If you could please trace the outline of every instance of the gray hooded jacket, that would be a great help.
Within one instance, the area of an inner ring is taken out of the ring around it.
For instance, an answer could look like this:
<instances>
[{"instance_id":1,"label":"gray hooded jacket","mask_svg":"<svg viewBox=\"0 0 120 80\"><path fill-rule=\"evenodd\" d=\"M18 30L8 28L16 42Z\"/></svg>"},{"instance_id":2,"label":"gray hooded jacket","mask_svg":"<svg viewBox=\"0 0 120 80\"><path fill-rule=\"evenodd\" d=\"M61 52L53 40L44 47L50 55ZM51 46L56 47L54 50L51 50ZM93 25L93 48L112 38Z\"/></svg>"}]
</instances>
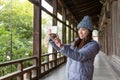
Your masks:
<instances>
[{"instance_id":1,"label":"gray hooded jacket","mask_svg":"<svg viewBox=\"0 0 120 80\"><path fill-rule=\"evenodd\" d=\"M93 40L85 45L80 49L76 48L78 47L73 47L73 44L66 45L65 43L62 48L63 49L61 49L55 45L55 43L50 39L49 41L56 50L60 51L63 55L67 56L66 73L67 71L67 80L92 80L94 69L94 59L97 54L100 50L101 49L101 45L97 42Z\"/></svg>"},{"instance_id":2,"label":"gray hooded jacket","mask_svg":"<svg viewBox=\"0 0 120 80\"><path fill-rule=\"evenodd\" d=\"M92 41L88 43L81 48L73 47L73 44L67 44L69 45L63 44L63 46L61 50L59 47L57 47L55 43L50 39L49 41L54 48L58 51L60 51L63 55L67 56L66 73L67 71L67 80L92 80L94 69L94 61L95 57L100 50L101 49L101 45L97 42L93 40L90 40ZM81 22L79 23L77 27L78 29L82 27L85 28L86 28L91 31L93 30L92 25L92 24L91 20L89 16L85 16Z\"/></svg>"}]
</instances>

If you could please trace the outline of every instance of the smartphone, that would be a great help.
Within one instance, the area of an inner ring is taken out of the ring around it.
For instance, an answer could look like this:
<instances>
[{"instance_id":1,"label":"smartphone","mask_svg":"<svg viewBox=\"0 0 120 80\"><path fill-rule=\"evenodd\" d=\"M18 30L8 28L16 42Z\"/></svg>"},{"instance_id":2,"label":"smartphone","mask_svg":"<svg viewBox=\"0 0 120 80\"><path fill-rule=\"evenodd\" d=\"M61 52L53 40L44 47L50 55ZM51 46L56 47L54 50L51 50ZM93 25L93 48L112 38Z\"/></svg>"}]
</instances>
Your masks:
<instances>
[{"instance_id":1,"label":"smartphone","mask_svg":"<svg viewBox=\"0 0 120 80\"><path fill-rule=\"evenodd\" d=\"M51 34L50 35L53 40L56 36L57 37L58 26L51 26L50 31L51 29Z\"/></svg>"}]
</instances>

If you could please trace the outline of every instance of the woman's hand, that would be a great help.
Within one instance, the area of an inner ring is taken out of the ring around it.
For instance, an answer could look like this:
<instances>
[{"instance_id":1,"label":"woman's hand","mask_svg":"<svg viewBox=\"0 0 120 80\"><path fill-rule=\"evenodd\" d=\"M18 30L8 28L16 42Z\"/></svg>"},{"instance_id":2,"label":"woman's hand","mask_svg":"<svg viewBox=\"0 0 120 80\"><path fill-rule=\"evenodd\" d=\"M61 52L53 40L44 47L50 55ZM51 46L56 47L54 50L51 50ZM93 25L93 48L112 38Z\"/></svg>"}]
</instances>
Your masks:
<instances>
[{"instance_id":1,"label":"woman's hand","mask_svg":"<svg viewBox=\"0 0 120 80\"><path fill-rule=\"evenodd\" d=\"M57 33L55 37L51 36L54 34L50 32L52 31L50 29L48 34L49 36L55 43L59 48L62 48L61 39L60 41L58 34L57 36Z\"/></svg>"},{"instance_id":2,"label":"woman's hand","mask_svg":"<svg viewBox=\"0 0 120 80\"><path fill-rule=\"evenodd\" d=\"M60 41L59 37L54 38L53 40L58 47L61 48L62 48L61 39Z\"/></svg>"}]
</instances>

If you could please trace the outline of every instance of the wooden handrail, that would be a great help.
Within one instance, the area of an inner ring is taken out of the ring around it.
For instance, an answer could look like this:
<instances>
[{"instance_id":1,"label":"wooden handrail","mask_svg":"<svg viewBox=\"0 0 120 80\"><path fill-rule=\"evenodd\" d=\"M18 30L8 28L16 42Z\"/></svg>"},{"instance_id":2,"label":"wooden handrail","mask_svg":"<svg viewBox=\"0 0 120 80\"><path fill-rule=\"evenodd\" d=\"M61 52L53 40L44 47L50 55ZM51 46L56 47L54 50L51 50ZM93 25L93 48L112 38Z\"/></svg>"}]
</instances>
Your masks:
<instances>
[{"instance_id":1,"label":"wooden handrail","mask_svg":"<svg viewBox=\"0 0 120 80\"><path fill-rule=\"evenodd\" d=\"M18 71L11 73L7 75L0 77L0 80L9 79L10 79L17 76L22 74L21 71ZM26 68L23 70L23 74L34 69L36 69L36 66L34 64L33 66Z\"/></svg>"},{"instance_id":2,"label":"wooden handrail","mask_svg":"<svg viewBox=\"0 0 120 80\"><path fill-rule=\"evenodd\" d=\"M5 66L17 63L22 62L33 59L37 59L37 57L28 57L30 58L26 58L15 60L9 61L2 63L0 63L0 66L3 66L1 67Z\"/></svg>"},{"instance_id":3,"label":"wooden handrail","mask_svg":"<svg viewBox=\"0 0 120 80\"><path fill-rule=\"evenodd\" d=\"M54 53L50 53L42 54L42 56L40 57L42 57L54 54L59 53L61 52L56 52Z\"/></svg>"},{"instance_id":4,"label":"wooden handrail","mask_svg":"<svg viewBox=\"0 0 120 80\"><path fill-rule=\"evenodd\" d=\"M20 75L21 71L17 71L12 73L11 73L7 75L0 77L0 80L3 80L8 79L8 80L12 77L14 77L18 75Z\"/></svg>"},{"instance_id":5,"label":"wooden handrail","mask_svg":"<svg viewBox=\"0 0 120 80\"><path fill-rule=\"evenodd\" d=\"M36 64L35 66L33 63L33 65L26 68L24 68L22 67L23 63L24 62L30 60L34 60L35 58L36 62L37 62L37 58L38 57L28 57L30 58L26 58L15 60L10 61L6 62L0 64L0 67L8 66L9 65L18 64L18 70L9 74L5 75L1 77L0 76L0 80L7 80L11 79L15 77L18 77L18 75L20 79L24 79L23 78L24 73L32 73L29 71L36 70L37 70L37 63ZM30 77L31 77L31 76L30 75ZM36 77L37 77L37 76L36 75ZM19 80L19 79L18 78L18 80Z\"/></svg>"},{"instance_id":6,"label":"wooden handrail","mask_svg":"<svg viewBox=\"0 0 120 80\"><path fill-rule=\"evenodd\" d=\"M36 62L37 62L37 57L28 57L30 58L26 58L15 60L10 61L6 62L0 64L0 67L9 66L7 65L17 64L21 66L21 67L18 67L20 68L16 71L9 74L5 75L1 77L0 76L0 80L7 80L11 79L15 77L19 77L19 79L17 80L23 79L23 75L26 73L31 74L32 69L33 70L37 70L37 63L36 64L35 66L33 63L33 65L26 68L23 68L23 66L22 68L23 62L30 60L34 60L35 58ZM49 61L43 62L42 61L41 66L45 66L46 65L51 64L56 61L56 60L50 60L51 61L47 60ZM40 57L48 56L53 54L60 53L58 52L54 53L50 53L44 54ZM58 60L60 60L60 58L62 59L63 57L64 56L61 57L57 59ZM37 75L34 77L32 78L35 78L37 77ZM45 72L43 74L47 72L45 70ZM49 70L48 69L48 71L49 71ZM36 74L37 74L37 73L36 72ZM42 74L41 73L41 75L42 75ZM30 77L31 77L31 76L30 75Z\"/></svg>"}]
</instances>

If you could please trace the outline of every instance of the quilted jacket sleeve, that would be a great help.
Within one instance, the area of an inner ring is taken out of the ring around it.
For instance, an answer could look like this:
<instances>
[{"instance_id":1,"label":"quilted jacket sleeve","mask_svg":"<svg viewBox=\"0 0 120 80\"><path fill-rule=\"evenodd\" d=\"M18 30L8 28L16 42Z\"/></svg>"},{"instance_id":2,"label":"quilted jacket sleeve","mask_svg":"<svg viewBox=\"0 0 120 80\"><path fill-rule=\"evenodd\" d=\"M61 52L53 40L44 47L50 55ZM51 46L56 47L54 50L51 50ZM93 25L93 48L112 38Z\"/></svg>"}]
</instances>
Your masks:
<instances>
[{"instance_id":1,"label":"quilted jacket sleeve","mask_svg":"<svg viewBox=\"0 0 120 80\"><path fill-rule=\"evenodd\" d=\"M71 58L77 61L82 61L86 60L90 58L94 58L99 51L100 49L98 48L102 48L97 46L100 45L95 42L91 42L88 44L89 45L84 48L80 50L78 49L71 49L70 46L66 45L63 45L62 49L59 51L62 53L66 56Z\"/></svg>"}]
</instances>

